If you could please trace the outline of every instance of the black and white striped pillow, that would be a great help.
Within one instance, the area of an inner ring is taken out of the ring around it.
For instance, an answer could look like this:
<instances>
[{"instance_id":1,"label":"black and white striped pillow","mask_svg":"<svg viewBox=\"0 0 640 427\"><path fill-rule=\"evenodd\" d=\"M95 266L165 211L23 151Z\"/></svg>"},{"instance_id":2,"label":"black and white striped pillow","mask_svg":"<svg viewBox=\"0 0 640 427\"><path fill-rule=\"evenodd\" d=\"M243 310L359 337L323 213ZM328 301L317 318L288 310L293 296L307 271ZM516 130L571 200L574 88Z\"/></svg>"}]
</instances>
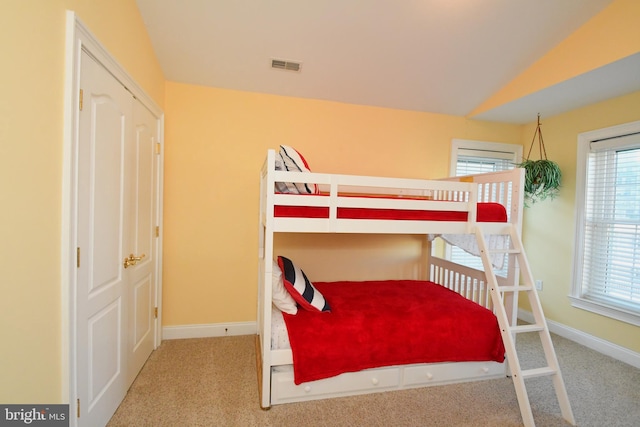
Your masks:
<instances>
[{"instance_id":1,"label":"black and white striped pillow","mask_svg":"<svg viewBox=\"0 0 640 427\"><path fill-rule=\"evenodd\" d=\"M295 266L291 260L282 256L278 256L278 264L283 273L284 279L284 285L296 302L303 308L310 311L319 312L330 312L330 306L321 293L314 287L305 274L299 267Z\"/></svg>"},{"instance_id":2,"label":"black and white striped pillow","mask_svg":"<svg viewBox=\"0 0 640 427\"><path fill-rule=\"evenodd\" d=\"M276 157L276 170L283 170L297 172L311 172L307 162L299 152L290 146L282 145ZM283 193L306 194L318 194L318 189L317 185L309 183L276 182L276 184L278 191Z\"/></svg>"}]
</instances>

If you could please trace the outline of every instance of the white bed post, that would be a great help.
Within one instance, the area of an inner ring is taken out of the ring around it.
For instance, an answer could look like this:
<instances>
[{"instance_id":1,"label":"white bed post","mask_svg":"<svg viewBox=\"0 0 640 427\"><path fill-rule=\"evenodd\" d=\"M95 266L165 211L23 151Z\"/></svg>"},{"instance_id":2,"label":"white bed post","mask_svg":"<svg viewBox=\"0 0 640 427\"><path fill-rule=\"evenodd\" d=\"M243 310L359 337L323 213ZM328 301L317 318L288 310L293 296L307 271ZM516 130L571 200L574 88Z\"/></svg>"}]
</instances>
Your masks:
<instances>
[{"instance_id":1,"label":"white bed post","mask_svg":"<svg viewBox=\"0 0 640 427\"><path fill-rule=\"evenodd\" d=\"M522 240L522 229L524 201L524 168L517 169L518 173L513 175L510 206L508 206L509 221ZM509 323L513 326L517 325L518 299L518 293L504 294L505 302L505 308L507 312ZM508 254L508 267L507 279L508 285L513 286L517 285L520 278L520 267L518 264L516 254Z\"/></svg>"},{"instance_id":2,"label":"white bed post","mask_svg":"<svg viewBox=\"0 0 640 427\"><path fill-rule=\"evenodd\" d=\"M261 172L260 191L259 253L258 314L258 333L260 337L259 345L260 359L259 367L260 385L260 404L263 409L270 408L271 375L271 305L273 257L273 215L274 203L273 196L275 183L271 172L275 170L275 150L268 150L267 157Z\"/></svg>"}]
</instances>

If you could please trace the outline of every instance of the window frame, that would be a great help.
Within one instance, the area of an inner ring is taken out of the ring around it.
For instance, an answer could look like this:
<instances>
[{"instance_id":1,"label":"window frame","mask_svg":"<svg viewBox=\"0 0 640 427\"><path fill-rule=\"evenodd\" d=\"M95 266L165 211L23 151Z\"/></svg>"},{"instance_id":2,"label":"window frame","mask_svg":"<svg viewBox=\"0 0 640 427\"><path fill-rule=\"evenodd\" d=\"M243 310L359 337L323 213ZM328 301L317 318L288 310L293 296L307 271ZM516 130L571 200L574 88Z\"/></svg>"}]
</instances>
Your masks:
<instances>
[{"instance_id":1,"label":"window frame","mask_svg":"<svg viewBox=\"0 0 640 427\"><path fill-rule=\"evenodd\" d=\"M588 163L591 143L606 139L616 138L632 134L640 133L640 121L623 124L578 134L577 142L576 175L575 209L574 220L575 226L573 264L573 268L569 298L573 307L591 312L638 326L640 326L640 313L627 310L621 307L611 305L601 301L585 298L582 291L582 282L585 246L584 242L585 228L585 211Z\"/></svg>"}]
</instances>

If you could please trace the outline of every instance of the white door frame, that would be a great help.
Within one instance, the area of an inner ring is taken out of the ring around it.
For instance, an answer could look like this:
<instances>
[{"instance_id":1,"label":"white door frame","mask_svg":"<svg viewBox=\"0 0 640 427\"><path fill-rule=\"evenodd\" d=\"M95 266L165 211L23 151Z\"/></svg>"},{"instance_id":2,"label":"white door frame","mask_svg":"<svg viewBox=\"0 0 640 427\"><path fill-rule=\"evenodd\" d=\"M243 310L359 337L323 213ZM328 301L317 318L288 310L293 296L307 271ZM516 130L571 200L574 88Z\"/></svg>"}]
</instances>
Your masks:
<instances>
[{"instance_id":1,"label":"white door frame","mask_svg":"<svg viewBox=\"0 0 640 427\"><path fill-rule=\"evenodd\" d=\"M61 255L61 366L62 398L70 404L70 426L77 426L77 402L76 321L75 317L76 309L75 290L76 286L77 210L78 206L76 201L78 175L77 166L80 75L80 62L82 49L94 57L144 105L158 118L158 141L163 145L164 114L160 107L155 103L109 53L81 21L73 11L67 11L66 26L63 157L62 178ZM158 347L162 338L161 326L162 302L162 231L157 239L156 304L158 308L158 316L155 320L154 348ZM163 181L164 149L160 149L158 185L158 225L162 225Z\"/></svg>"}]
</instances>

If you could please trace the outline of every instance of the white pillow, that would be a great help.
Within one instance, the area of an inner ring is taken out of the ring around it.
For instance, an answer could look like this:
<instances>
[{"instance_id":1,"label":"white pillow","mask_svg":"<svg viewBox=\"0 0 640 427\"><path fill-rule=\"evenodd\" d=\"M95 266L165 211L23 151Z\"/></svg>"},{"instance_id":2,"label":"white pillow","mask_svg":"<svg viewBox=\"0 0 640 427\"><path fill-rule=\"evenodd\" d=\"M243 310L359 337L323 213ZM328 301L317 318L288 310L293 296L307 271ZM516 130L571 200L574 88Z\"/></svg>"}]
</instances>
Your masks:
<instances>
[{"instance_id":1,"label":"white pillow","mask_svg":"<svg viewBox=\"0 0 640 427\"><path fill-rule=\"evenodd\" d=\"M286 289L284 285L282 272L277 262L274 260L272 269L272 300L274 305L283 312L294 315L297 314L297 303Z\"/></svg>"}]
</instances>

